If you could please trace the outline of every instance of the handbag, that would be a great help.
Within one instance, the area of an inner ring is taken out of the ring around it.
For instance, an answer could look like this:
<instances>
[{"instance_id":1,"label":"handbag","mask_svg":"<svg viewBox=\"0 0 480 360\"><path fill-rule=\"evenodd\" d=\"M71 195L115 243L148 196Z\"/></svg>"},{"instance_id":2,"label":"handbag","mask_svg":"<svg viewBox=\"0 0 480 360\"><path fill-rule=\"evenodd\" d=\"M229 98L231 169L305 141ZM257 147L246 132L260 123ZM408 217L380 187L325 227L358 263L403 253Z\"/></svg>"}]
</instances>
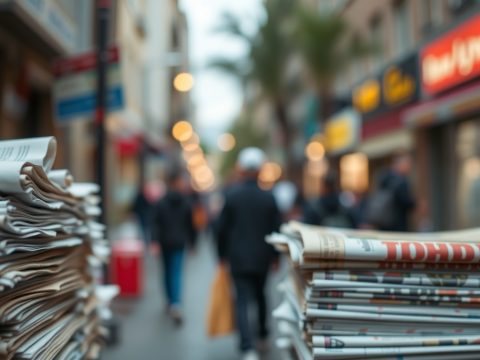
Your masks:
<instances>
[{"instance_id":1,"label":"handbag","mask_svg":"<svg viewBox=\"0 0 480 360\"><path fill-rule=\"evenodd\" d=\"M229 273L225 265L219 265L216 272L211 288L210 299L207 314L207 333L209 337L215 337L228 335L235 331L234 315L233 300L231 290Z\"/></svg>"}]
</instances>

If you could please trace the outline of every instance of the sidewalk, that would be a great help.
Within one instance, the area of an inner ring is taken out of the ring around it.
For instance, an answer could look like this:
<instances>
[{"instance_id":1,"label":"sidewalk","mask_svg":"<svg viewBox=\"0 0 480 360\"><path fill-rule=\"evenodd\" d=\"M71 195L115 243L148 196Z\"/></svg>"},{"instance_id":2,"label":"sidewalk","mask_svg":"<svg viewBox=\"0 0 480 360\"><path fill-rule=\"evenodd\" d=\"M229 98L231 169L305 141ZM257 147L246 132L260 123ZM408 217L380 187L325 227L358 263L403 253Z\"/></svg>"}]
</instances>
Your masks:
<instances>
[{"instance_id":1,"label":"sidewalk","mask_svg":"<svg viewBox=\"0 0 480 360\"><path fill-rule=\"evenodd\" d=\"M150 255L146 257L145 271L146 275L144 296L139 299L119 299L114 302L113 308L120 323L120 343L115 346L105 349L102 359L107 360L147 360L151 359L166 360L235 360L240 358L237 349L237 339L235 335L212 340L205 335L205 318L210 286L215 269L215 261L211 244L209 239L202 238L199 244L197 253L187 259L185 268L184 299L184 308L185 322L182 328L176 329L165 313L165 304L159 283L160 271L157 259ZM267 360L279 360L283 357L274 349L272 336L272 350L261 359ZM270 289L270 298L275 305L279 299L278 291ZM272 276L271 288L276 281L276 276Z\"/></svg>"}]
</instances>

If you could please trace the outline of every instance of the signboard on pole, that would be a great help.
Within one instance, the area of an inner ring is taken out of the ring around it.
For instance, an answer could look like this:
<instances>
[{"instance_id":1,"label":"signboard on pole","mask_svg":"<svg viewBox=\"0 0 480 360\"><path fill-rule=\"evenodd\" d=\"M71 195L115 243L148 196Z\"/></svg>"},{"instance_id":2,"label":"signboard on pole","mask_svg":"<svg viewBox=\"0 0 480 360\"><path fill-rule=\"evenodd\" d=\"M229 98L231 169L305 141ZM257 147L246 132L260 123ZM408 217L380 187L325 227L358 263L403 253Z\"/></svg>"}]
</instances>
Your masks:
<instances>
[{"instance_id":1,"label":"signboard on pole","mask_svg":"<svg viewBox=\"0 0 480 360\"><path fill-rule=\"evenodd\" d=\"M82 117L92 117L96 109L96 95L97 77L96 66L97 61L95 52L86 53L57 61L54 66L54 73L57 77L54 87L54 105L57 121L64 122ZM107 82L108 86L107 97L107 111L121 110L124 106L124 96L121 75L119 52L118 47L111 47L108 52L108 63Z\"/></svg>"}]
</instances>

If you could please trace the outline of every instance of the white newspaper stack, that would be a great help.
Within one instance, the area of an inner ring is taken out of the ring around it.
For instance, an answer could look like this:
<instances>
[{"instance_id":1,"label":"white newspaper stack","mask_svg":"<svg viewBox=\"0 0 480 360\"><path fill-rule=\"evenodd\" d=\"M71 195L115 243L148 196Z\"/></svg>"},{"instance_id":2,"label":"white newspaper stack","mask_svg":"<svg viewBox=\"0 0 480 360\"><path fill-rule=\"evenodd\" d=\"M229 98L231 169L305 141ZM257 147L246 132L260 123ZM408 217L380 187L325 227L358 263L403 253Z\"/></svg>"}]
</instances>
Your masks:
<instances>
[{"instance_id":1,"label":"white newspaper stack","mask_svg":"<svg viewBox=\"0 0 480 360\"><path fill-rule=\"evenodd\" d=\"M390 359L395 360L480 359L480 229L424 234L409 234L346 230L308 226L295 222L282 227L281 234L273 234L266 239L278 249L288 254L292 264L289 274L280 287L284 295L284 301L274 312L281 335L278 345L295 352L297 358L306 360L317 359Z\"/></svg>"},{"instance_id":2,"label":"white newspaper stack","mask_svg":"<svg viewBox=\"0 0 480 360\"><path fill-rule=\"evenodd\" d=\"M102 264L108 259L109 249L104 237L104 226L93 220L100 212L98 197L94 195L99 186L92 184L75 184L67 170L52 170L56 152L56 140L52 137L18 140L0 141L0 359L97 359L105 330L101 327L102 317L109 316L108 303L114 293L114 289L99 286L95 275Z\"/></svg>"}]
</instances>

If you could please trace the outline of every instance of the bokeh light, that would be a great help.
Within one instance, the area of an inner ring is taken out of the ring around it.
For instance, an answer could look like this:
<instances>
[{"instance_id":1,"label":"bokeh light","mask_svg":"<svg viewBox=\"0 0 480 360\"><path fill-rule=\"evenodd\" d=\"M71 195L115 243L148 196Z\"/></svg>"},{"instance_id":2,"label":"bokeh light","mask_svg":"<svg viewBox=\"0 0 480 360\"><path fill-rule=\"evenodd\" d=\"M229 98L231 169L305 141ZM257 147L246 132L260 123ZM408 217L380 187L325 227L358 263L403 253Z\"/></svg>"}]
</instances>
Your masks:
<instances>
[{"instance_id":1,"label":"bokeh light","mask_svg":"<svg viewBox=\"0 0 480 360\"><path fill-rule=\"evenodd\" d=\"M317 161L322 160L325 154L325 149L321 142L315 141L311 141L307 146L305 150L305 154L310 161Z\"/></svg>"},{"instance_id":2,"label":"bokeh light","mask_svg":"<svg viewBox=\"0 0 480 360\"><path fill-rule=\"evenodd\" d=\"M192 75L189 73L183 72L178 74L177 74L175 78L173 83L176 90L182 92L186 92L190 91L193 87L194 83L194 79Z\"/></svg>"},{"instance_id":3,"label":"bokeh light","mask_svg":"<svg viewBox=\"0 0 480 360\"><path fill-rule=\"evenodd\" d=\"M236 139L235 138L232 134L228 133L224 133L218 137L217 143L218 147L221 151L227 152L231 150L235 147L236 143Z\"/></svg>"},{"instance_id":4,"label":"bokeh light","mask_svg":"<svg viewBox=\"0 0 480 360\"><path fill-rule=\"evenodd\" d=\"M262 168L259 175L259 180L262 182L267 182L269 183L277 181L281 176L282 174L282 170L280 165L274 162L266 162L262 167Z\"/></svg>"},{"instance_id":5,"label":"bokeh light","mask_svg":"<svg viewBox=\"0 0 480 360\"><path fill-rule=\"evenodd\" d=\"M193 135L193 129L190 123L184 120L176 122L172 129L172 134L174 138L178 141L186 141L190 139Z\"/></svg>"}]
</instances>

